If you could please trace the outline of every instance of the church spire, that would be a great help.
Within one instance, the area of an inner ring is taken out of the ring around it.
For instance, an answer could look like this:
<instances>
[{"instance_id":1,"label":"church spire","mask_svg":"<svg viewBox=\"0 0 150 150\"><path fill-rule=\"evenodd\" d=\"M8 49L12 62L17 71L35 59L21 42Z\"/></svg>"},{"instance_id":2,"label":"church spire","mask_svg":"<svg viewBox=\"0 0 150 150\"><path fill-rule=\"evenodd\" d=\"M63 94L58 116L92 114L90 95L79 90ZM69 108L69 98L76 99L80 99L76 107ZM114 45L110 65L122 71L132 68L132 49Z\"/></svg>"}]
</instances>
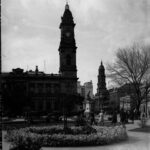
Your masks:
<instances>
[{"instance_id":1,"label":"church spire","mask_svg":"<svg viewBox=\"0 0 150 150\"><path fill-rule=\"evenodd\" d=\"M76 23L74 23L72 14L69 8L68 2L66 2L65 9L63 16L61 17L62 21L61 20L60 28L65 25L69 26L73 26L74 28L75 24Z\"/></svg>"},{"instance_id":2,"label":"church spire","mask_svg":"<svg viewBox=\"0 0 150 150\"><path fill-rule=\"evenodd\" d=\"M65 10L67 10L68 9L69 11L69 5L67 0L66 3Z\"/></svg>"},{"instance_id":3,"label":"church spire","mask_svg":"<svg viewBox=\"0 0 150 150\"><path fill-rule=\"evenodd\" d=\"M101 61L101 65L99 66L99 70L104 70L104 68L102 60Z\"/></svg>"},{"instance_id":4,"label":"church spire","mask_svg":"<svg viewBox=\"0 0 150 150\"><path fill-rule=\"evenodd\" d=\"M98 89L96 90L100 91L106 89L106 85L105 76L105 69L103 65L103 64L102 60L101 63L99 67L98 74Z\"/></svg>"}]
</instances>

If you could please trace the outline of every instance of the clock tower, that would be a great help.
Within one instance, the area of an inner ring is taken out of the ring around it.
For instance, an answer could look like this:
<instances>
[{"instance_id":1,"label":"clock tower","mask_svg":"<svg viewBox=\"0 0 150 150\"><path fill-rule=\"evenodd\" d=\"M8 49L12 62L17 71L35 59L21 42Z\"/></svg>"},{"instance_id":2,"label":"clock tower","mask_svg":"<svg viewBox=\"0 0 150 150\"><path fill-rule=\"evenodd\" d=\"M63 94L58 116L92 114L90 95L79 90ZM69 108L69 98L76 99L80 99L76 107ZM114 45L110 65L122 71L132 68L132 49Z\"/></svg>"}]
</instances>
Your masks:
<instances>
[{"instance_id":1,"label":"clock tower","mask_svg":"<svg viewBox=\"0 0 150 150\"><path fill-rule=\"evenodd\" d=\"M76 89L73 91L77 91L77 75L76 58L76 49L77 49L74 36L74 29L75 25L71 11L70 11L68 3L67 3L65 7L65 10L63 15L61 18L60 28L61 32L61 39L60 43L59 48L60 65L59 72L61 76L67 79L66 83L68 83L68 87Z\"/></svg>"}]
</instances>

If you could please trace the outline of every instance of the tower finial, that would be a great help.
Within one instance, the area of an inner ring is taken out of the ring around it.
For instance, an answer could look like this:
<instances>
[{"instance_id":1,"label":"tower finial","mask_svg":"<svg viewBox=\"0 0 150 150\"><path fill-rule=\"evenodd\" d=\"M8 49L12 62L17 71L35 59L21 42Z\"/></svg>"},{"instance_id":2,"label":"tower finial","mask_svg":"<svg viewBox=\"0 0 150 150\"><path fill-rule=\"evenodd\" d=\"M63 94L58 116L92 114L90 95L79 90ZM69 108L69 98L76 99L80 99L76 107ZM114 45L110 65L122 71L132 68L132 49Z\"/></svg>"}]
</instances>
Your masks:
<instances>
[{"instance_id":1,"label":"tower finial","mask_svg":"<svg viewBox=\"0 0 150 150\"><path fill-rule=\"evenodd\" d=\"M66 0L66 4L65 9L69 9L68 0Z\"/></svg>"},{"instance_id":2,"label":"tower finial","mask_svg":"<svg viewBox=\"0 0 150 150\"><path fill-rule=\"evenodd\" d=\"M101 67L103 64L102 59L101 61Z\"/></svg>"}]
</instances>

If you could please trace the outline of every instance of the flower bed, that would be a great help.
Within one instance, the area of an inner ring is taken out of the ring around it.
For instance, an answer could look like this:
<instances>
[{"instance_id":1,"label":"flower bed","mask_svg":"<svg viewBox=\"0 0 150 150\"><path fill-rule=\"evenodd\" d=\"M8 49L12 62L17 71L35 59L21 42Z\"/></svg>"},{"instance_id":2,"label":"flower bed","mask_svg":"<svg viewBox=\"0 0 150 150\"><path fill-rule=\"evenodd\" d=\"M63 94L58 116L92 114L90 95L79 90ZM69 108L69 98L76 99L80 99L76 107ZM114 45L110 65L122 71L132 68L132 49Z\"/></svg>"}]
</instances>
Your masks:
<instances>
[{"instance_id":1,"label":"flower bed","mask_svg":"<svg viewBox=\"0 0 150 150\"><path fill-rule=\"evenodd\" d=\"M57 127L36 127L24 128L22 129L9 131L6 136L7 141L11 142L12 146L19 150L38 150L42 147L46 147L73 146L90 146L110 144L110 143L115 142L122 140L125 140L127 137L126 131L122 126L110 127L100 127L96 126L90 127L91 126L81 127L72 127L68 129L67 133L64 133L63 128L59 126L55 126Z\"/></svg>"}]
</instances>

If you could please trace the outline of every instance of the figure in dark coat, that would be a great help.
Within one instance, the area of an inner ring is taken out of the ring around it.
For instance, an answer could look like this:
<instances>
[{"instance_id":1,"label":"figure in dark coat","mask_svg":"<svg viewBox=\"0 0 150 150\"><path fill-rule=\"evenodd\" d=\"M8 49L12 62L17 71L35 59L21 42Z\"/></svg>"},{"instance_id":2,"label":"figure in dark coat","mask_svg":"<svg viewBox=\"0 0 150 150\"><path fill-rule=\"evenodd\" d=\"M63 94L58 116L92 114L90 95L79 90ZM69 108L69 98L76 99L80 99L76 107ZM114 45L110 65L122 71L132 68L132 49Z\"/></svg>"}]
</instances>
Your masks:
<instances>
[{"instance_id":1,"label":"figure in dark coat","mask_svg":"<svg viewBox=\"0 0 150 150\"><path fill-rule=\"evenodd\" d=\"M130 118L132 122L133 124L134 122L134 111L132 109L130 112Z\"/></svg>"},{"instance_id":2,"label":"figure in dark coat","mask_svg":"<svg viewBox=\"0 0 150 150\"><path fill-rule=\"evenodd\" d=\"M122 108L120 112L120 120L122 124L125 124L126 119L126 115L124 109Z\"/></svg>"},{"instance_id":3,"label":"figure in dark coat","mask_svg":"<svg viewBox=\"0 0 150 150\"><path fill-rule=\"evenodd\" d=\"M91 115L91 125L96 124L94 112L92 112Z\"/></svg>"},{"instance_id":4,"label":"figure in dark coat","mask_svg":"<svg viewBox=\"0 0 150 150\"><path fill-rule=\"evenodd\" d=\"M117 122L117 112L115 110L113 113L112 119L112 123L115 125Z\"/></svg>"}]
</instances>

